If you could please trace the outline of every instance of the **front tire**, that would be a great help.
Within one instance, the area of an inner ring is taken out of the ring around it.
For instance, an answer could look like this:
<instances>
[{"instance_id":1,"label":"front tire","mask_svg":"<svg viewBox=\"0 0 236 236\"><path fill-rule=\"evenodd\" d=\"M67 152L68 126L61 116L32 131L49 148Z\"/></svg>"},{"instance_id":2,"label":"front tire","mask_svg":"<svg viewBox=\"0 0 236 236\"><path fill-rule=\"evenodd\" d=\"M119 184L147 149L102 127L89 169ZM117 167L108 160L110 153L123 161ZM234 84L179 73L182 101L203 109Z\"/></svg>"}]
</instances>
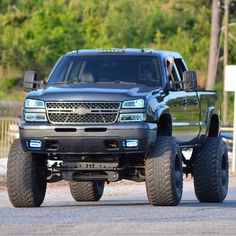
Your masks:
<instances>
[{"instance_id":1,"label":"front tire","mask_svg":"<svg viewBox=\"0 0 236 236\"><path fill-rule=\"evenodd\" d=\"M153 151L147 158L145 162L145 168L146 188L147 194L150 204L157 206L173 206L178 205L182 197L183 185L183 179L182 156L178 145L173 137L165 136L159 136L157 139L156 145Z\"/></svg>"},{"instance_id":2,"label":"front tire","mask_svg":"<svg viewBox=\"0 0 236 236\"><path fill-rule=\"evenodd\" d=\"M75 201L99 201L103 194L104 188L104 181L88 181L82 182L70 181L69 186L70 184L70 189L72 196L73 197Z\"/></svg>"},{"instance_id":3,"label":"front tire","mask_svg":"<svg viewBox=\"0 0 236 236\"><path fill-rule=\"evenodd\" d=\"M7 166L7 187L9 198L13 206L18 207L39 207L42 203L45 197L47 181L46 180L47 174L46 163L46 159L42 157L33 155L33 154L23 151L20 140L16 139L12 144L10 149Z\"/></svg>"},{"instance_id":4,"label":"front tire","mask_svg":"<svg viewBox=\"0 0 236 236\"><path fill-rule=\"evenodd\" d=\"M226 145L220 137L207 137L206 140L202 146L194 151L193 156L194 165L193 166L194 183L196 198L201 202L222 202L225 198L227 194L228 188L228 154Z\"/></svg>"}]
</instances>

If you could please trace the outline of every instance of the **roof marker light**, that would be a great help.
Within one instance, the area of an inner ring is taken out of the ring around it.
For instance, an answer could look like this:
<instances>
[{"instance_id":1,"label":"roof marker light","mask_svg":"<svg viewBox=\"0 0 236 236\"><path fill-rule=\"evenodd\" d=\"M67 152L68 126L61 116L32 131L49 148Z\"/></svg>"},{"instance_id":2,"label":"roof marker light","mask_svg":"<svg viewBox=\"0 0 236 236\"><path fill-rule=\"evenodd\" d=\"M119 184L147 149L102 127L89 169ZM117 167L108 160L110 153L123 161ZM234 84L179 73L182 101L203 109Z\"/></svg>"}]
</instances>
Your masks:
<instances>
[{"instance_id":1,"label":"roof marker light","mask_svg":"<svg viewBox=\"0 0 236 236\"><path fill-rule=\"evenodd\" d=\"M101 53L123 53L124 51L124 49L114 48L110 49L98 49L98 52Z\"/></svg>"},{"instance_id":2,"label":"roof marker light","mask_svg":"<svg viewBox=\"0 0 236 236\"><path fill-rule=\"evenodd\" d=\"M142 48L141 51L143 53L150 53L151 54L153 50L148 48Z\"/></svg>"}]
</instances>

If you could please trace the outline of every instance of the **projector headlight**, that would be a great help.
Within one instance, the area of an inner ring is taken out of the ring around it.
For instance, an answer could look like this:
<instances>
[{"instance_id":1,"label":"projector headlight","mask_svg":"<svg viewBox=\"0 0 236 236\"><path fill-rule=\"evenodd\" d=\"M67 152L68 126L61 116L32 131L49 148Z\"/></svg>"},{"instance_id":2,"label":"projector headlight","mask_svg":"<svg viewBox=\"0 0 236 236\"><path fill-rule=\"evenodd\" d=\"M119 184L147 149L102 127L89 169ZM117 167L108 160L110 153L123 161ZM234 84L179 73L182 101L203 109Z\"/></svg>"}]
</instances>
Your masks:
<instances>
[{"instance_id":1,"label":"projector headlight","mask_svg":"<svg viewBox=\"0 0 236 236\"><path fill-rule=\"evenodd\" d=\"M122 107L123 108L144 108L144 99L138 99L136 100L124 101Z\"/></svg>"},{"instance_id":2,"label":"projector headlight","mask_svg":"<svg viewBox=\"0 0 236 236\"><path fill-rule=\"evenodd\" d=\"M45 106L44 101L32 99L26 99L25 102L25 108L45 108Z\"/></svg>"},{"instance_id":3,"label":"projector headlight","mask_svg":"<svg viewBox=\"0 0 236 236\"><path fill-rule=\"evenodd\" d=\"M145 116L144 115L143 113L133 113L131 114L120 114L119 119L120 122L140 122L144 121Z\"/></svg>"}]
</instances>

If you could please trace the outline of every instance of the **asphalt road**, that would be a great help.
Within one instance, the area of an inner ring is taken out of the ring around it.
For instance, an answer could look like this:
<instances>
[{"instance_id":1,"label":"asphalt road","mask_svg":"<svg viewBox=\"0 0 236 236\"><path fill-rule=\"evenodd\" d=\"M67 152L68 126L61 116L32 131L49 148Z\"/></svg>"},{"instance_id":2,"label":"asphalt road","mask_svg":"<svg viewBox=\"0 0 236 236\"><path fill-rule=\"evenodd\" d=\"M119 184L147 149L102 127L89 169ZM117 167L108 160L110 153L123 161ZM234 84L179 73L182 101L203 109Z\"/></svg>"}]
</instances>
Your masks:
<instances>
[{"instance_id":1,"label":"asphalt road","mask_svg":"<svg viewBox=\"0 0 236 236\"><path fill-rule=\"evenodd\" d=\"M106 187L102 199L98 202L79 203L74 201L70 194L68 186L62 185L54 185L48 188L47 194L43 205L39 208L13 208L8 199L7 193L5 188L0 188L0 235L236 235L236 177L230 179L230 186L228 195L224 203L217 204L199 203L196 199L194 194L192 181L184 182L184 194L180 205L176 207L154 207L148 204L144 183L134 184L125 183L117 184L111 184Z\"/></svg>"}]
</instances>

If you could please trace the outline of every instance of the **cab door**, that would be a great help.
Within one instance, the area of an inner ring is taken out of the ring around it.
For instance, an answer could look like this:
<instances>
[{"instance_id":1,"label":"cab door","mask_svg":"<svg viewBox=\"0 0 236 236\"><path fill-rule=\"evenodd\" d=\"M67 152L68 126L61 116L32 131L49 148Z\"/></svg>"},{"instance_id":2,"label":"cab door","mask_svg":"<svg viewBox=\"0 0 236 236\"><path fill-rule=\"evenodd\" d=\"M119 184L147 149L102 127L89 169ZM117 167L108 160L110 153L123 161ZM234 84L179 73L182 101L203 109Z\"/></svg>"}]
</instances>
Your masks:
<instances>
[{"instance_id":1,"label":"cab door","mask_svg":"<svg viewBox=\"0 0 236 236\"><path fill-rule=\"evenodd\" d=\"M183 59L175 59L173 63L172 69L168 78L172 84L173 89L170 92L170 106L172 118L172 125L173 123L172 131L172 135L177 138L178 143L185 143L189 142L198 136L200 131L199 120L199 116L200 112L198 95L196 91L192 92L187 92L183 90L182 75L183 71L187 69L183 61L179 61Z\"/></svg>"}]
</instances>

